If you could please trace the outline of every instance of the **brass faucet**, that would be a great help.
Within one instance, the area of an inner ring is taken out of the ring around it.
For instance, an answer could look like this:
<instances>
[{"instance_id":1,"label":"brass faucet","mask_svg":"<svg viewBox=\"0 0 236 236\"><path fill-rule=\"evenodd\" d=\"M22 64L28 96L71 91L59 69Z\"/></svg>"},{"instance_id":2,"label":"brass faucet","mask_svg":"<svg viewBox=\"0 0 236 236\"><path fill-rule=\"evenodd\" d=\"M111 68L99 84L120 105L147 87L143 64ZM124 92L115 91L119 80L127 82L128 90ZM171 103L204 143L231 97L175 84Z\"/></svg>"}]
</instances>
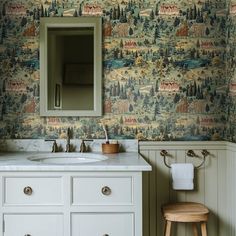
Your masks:
<instances>
[{"instance_id":1,"label":"brass faucet","mask_svg":"<svg viewBox=\"0 0 236 236\"><path fill-rule=\"evenodd\" d=\"M71 134L71 130L69 127L67 130L67 141L66 145L65 152L71 152L72 145L70 144Z\"/></svg>"},{"instance_id":2,"label":"brass faucet","mask_svg":"<svg viewBox=\"0 0 236 236\"><path fill-rule=\"evenodd\" d=\"M81 139L80 150L81 153L85 152L89 152L90 150L90 148L88 144L86 147L85 141L90 141L90 142L94 140L90 139Z\"/></svg>"},{"instance_id":3,"label":"brass faucet","mask_svg":"<svg viewBox=\"0 0 236 236\"><path fill-rule=\"evenodd\" d=\"M82 153L87 151L87 148L85 143L83 139L81 141L80 150L81 154Z\"/></svg>"},{"instance_id":4,"label":"brass faucet","mask_svg":"<svg viewBox=\"0 0 236 236\"><path fill-rule=\"evenodd\" d=\"M53 141L52 149L51 153L52 151L54 153L59 151L59 148L57 144L56 140L52 139L45 139L45 141Z\"/></svg>"}]
</instances>

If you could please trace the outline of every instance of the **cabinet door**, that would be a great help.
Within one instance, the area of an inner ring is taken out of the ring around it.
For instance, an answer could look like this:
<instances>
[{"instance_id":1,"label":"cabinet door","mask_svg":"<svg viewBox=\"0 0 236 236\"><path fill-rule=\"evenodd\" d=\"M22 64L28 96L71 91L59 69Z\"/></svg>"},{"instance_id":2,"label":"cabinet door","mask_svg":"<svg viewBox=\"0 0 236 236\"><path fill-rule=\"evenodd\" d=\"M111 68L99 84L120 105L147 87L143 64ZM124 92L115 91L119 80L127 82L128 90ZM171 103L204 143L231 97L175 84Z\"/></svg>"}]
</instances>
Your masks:
<instances>
[{"instance_id":1,"label":"cabinet door","mask_svg":"<svg viewBox=\"0 0 236 236\"><path fill-rule=\"evenodd\" d=\"M20 214L12 215L14 214L8 214L4 215L4 221L5 225L4 230L4 236L63 236L63 215L48 215L50 214L44 215Z\"/></svg>"},{"instance_id":2,"label":"cabinet door","mask_svg":"<svg viewBox=\"0 0 236 236\"><path fill-rule=\"evenodd\" d=\"M134 236L134 217L132 213L104 213L103 214L97 213L86 214L88 213L81 214L77 213L79 214L72 214L72 236Z\"/></svg>"}]
</instances>

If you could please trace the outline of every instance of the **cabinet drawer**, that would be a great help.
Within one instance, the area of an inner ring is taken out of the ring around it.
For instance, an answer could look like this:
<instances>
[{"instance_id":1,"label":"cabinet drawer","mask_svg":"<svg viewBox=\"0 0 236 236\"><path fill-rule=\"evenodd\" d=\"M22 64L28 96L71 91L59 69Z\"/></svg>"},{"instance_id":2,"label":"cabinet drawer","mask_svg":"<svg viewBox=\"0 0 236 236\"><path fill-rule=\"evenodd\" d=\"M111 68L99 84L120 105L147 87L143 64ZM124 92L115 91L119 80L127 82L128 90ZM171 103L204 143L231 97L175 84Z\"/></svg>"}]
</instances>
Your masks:
<instances>
[{"instance_id":1,"label":"cabinet drawer","mask_svg":"<svg viewBox=\"0 0 236 236\"><path fill-rule=\"evenodd\" d=\"M63 200L62 192L63 187L62 178L60 177L5 177L4 180L4 204L7 205L63 205Z\"/></svg>"},{"instance_id":2,"label":"cabinet drawer","mask_svg":"<svg viewBox=\"0 0 236 236\"><path fill-rule=\"evenodd\" d=\"M18 236L22 235L22 236L26 235L33 236L63 236L63 215L43 215L23 214L19 214L15 215L5 214L4 217L5 227L4 232L4 236Z\"/></svg>"},{"instance_id":3,"label":"cabinet drawer","mask_svg":"<svg viewBox=\"0 0 236 236\"><path fill-rule=\"evenodd\" d=\"M90 214L72 214L72 236L128 236L134 236L134 218L132 213L116 213L98 214L92 213Z\"/></svg>"},{"instance_id":4,"label":"cabinet drawer","mask_svg":"<svg viewBox=\"0 0 236 236\"><path fill-rule=\"evenodd\" d=\"M72 204L75 205L131 205L133 202L133 182L132 177L74 177L72 182L73 182Z\"/></svg>"}]
</instances>

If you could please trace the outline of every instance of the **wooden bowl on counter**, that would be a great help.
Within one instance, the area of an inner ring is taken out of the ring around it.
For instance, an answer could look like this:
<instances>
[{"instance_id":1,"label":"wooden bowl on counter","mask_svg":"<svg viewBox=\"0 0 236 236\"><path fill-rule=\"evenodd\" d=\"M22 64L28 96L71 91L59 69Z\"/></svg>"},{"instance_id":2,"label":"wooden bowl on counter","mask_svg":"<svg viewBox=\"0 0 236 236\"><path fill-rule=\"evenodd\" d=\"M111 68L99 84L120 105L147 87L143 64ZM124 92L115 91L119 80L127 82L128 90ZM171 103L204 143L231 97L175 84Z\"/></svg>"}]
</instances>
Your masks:
<instances>
[{"instance_id":1,"label":"wooden bowl on counter","mask_svg":"<svg viewBox=\"0 0 236 236\"><path fill-rule=\"evenodd\" d=\"M104 154L108 154L117 153L119 152L119 144L107 144L103 143L102 146L102 151Z\"/></svg>"}]
</instances>

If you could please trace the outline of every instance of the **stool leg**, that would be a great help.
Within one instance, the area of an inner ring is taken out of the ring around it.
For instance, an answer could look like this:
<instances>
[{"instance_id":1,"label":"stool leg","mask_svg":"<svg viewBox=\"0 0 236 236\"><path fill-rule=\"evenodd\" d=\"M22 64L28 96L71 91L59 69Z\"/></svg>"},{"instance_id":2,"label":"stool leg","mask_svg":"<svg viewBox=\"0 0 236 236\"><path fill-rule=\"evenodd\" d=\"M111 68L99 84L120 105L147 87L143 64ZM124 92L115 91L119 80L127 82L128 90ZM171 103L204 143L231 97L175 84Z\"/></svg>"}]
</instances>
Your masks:
<instances>
[{"instance_id":1,"label":"stool leg","mask_svg":"<svg viewBox=\"0 0 236 236\"><path fill-rule=\"evenodd\" d=\"M202 236L207 236L207 231L206 222L202 222L201 225L201 230Z\"/></svg>"},{"instance_id":2,"label":"stool leg","mask_svg":"<svg viewBox=\"0 0 236 236\"><path fill-rule=\"evenodd\" d=\"M198 236L198 231L196 223L194 223L192 224L193 230L193 234L194 236Z\"/></svg>"},{"instance_id":3,"label":"stool leg","mask_svg":"<svg viewBox=\"0 0 236 236\"><path fill-rule=\"evenodd\" d=\"M171 221L169 221L167 220L165 224L165 236L171 236Z\"/></svg>"}]
</instances>

